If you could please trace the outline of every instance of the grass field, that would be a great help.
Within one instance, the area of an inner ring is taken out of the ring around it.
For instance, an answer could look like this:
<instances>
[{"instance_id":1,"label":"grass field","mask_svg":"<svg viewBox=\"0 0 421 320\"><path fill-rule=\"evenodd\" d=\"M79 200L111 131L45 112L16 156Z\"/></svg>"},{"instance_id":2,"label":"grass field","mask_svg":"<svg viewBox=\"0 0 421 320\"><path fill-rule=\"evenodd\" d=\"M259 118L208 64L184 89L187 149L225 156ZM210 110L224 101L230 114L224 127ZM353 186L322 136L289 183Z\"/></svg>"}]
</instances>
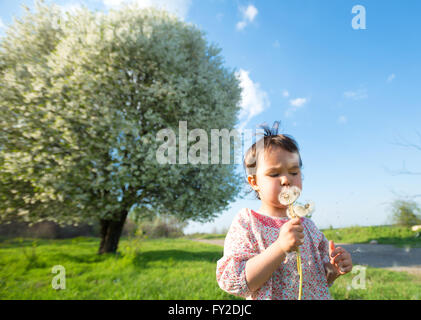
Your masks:
<instances>
[{"instance_id":1,"label":"grass field","mask_svg":"<svg viewBox=\"0 0 421 320\"><path fill-rule=\"evenodd\" d=\"M96 254L99 244L99 238L79 238L68 240L39 240L35 248L36 258L31 258L32 241L28 240L22 242L15 240L0 243L0 299L230 299L229 295L220 290L215 280L215 265L221 254L222 248L193 242L188 240L166 239L141 241L122 239L119 247L120 255L109 254L100 256ZM62 265L66 272L66 289L57 291L52 288L52 269L53 265ZM26 247L26 255L22 249Z\"/></svg>"},{"instance_id":2,"label":"grass field","mask_svg":"<svg viewBox=\"0 0 421 320\"><path fill-rule=\"evenodd\" d=\"M66 240L36 240L24 239L3 240L0 244L0 299L137 299L141 300L156 299L239 299L224 292L218 287L215 277L216 261L222 256L222 247L194 242L188 239L120 240L119 255L96 255L100 239L94 238L77 238ZM331 289L334 299L421 299L421 280L415 276L400 272L394 272L369 267L366 271L366 289L353 289L352 280L357 274L348 274L338 279ZM62 265L66 272L66 289L56 290L52 288L52 280L55 275L52 270L53 265Z\"/></svg>"}]
</instances>

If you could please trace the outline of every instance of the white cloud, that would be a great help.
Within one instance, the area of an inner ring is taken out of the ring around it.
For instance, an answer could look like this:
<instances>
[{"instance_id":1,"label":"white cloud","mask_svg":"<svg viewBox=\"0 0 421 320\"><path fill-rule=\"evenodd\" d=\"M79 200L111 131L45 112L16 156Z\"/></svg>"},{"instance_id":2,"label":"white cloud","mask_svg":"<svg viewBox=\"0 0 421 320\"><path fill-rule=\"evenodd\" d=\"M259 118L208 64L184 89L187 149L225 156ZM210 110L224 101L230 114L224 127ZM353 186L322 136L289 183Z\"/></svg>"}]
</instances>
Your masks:
<instances>
[{"instance_id":1,"label":"white cloud","mask_svg":"<svg viewBox=\"0 0 421 320\"><path fill-rule=\"evenodd\" d=\"M260 84L252 81L249 75L249 71L241 69L236 73L236 77L239 79L242 90L241 99L241 110L239 115L239 119L243 121L240 125L240 129L244 128L248 121L253 117L261 113L265 109L270 106L270 102L268 96L266 92L260 88Z\"/></svg>"},{"instance_id":2,"label":"white cloud","mask_svg":"<svg viewBox=\"0 0 421 320\"><path fill-rule=\"evenodd\" d=\"M391 82L395 79L396 76L393 72L392 74L388 76L387 81L388 82L390 83Z\"/></svg>"},{"instance_id":3,"label":"white cloud","mask_svg":"<svg viewBox=\"0 0 421 320\"><path fill-rule=\"evenodd\" d=\"M252 22L258 13L258 12L257 8L252 5L249 5L245 11L244 14L245 18L249 21Z\"/></svg>"},{"instance_id":4,"label":"white cloud","mask_svg":"<svg viewBox=\"0 0 421 320\"><path fill-rule=\"evenodd\" d=\"M253 22L258 13L258 11L256 7L250 4L250 5L247 6L247 8L241 7L238 9L241 11L242 15L242 20L238 22L236 26L237 30L241 30L245 28L249 23Z\"/></svg>"},{"instance_id":5,"label":"white cloud","mask_svg":"<svg viewBox=\"0 0 421 320\"><path fill-rule=\"evenodd\" d=\"M285 112L285 116L288 117L290 116L300 108L304 106L309 100L310 99L304 98L295 98L297 99L293 99L289 100L290 106Z\"/></svg>"},{"instance_id":6,"label":"white cloud","mask_svg":"<svg viewBox=\"0 0 421 320\"><path fill-rule=\"evenodd\" d=\"M238 22L236 26L237 30L240 30L244 29L247 24L245 21L242 21Z\"/></svg>"},{"instance_id":7,"label":"white cloud","mask_svg":"<svg viewBox=\"0 0 421 320\"><path fill-rule=\"evenodd\" d=\"M164 9L169 12L178 16L183 19L186 18L192 2L192 0L102 0L104 4L107 8L117 8L124 4L137 4L140 8L153 7L160 9Z\"/></svg>"},{"instance_id":8,"label":"white cloud","mask_svg":"<svg viewBox=\"0 0 421 320\"><path fill-rule=\"evenodd\" d=\"M347 123L347 119L346 116L342 115L338 118L338 123L343 124Z\"/></svg>"},{"instance_id":9,"label":"white cloud","mask_svg":"<svg viewBox=\"0 0 421 320\"><path fill-rule=\"evenodd\" d=\"M282 94L284 98L285 96L286 98L289 97L289 92L287 90L283 90Z\"/></svg>"},{"instance_id":10,"label":"white cloud","mask_svg":"<svg viewBox=\"0 0 421 320\"><path fill-rule=\"evenodd\" d=\"M354 91L350 91L344 92L344 96L349 99L358 100L360 100L368 98L368 94L366 89L361 89Z\"/></svg>"},{"instance_id":11,"label":"white cloud","mask_svg":"<svg viewBox=\"0 0 421 320\"><path fill-rule=\"evenodd\" d=\"M296 107L300 107L304 105L307 101L307 99L305 98L298 98L294 99L291 99L290 101L290 105Z\"/></svg>"}]
</instances>

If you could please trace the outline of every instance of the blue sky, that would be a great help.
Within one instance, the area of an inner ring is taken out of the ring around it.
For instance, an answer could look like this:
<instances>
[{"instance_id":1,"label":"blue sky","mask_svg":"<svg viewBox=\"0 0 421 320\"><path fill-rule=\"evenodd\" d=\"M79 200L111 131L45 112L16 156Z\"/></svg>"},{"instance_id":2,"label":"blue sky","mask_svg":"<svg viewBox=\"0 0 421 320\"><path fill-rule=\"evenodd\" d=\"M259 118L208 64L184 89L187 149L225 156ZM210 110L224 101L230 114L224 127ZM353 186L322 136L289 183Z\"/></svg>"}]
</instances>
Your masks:
<instances>
[{"instance_id":1,"label":"blue sky","mask_svg":"<svg viewBox=\"0 0 421 320\"><path fill-rule=\"evenodd\" d=\"M396 141L421 145L421 92L420 88L421 46L419 39L421 28L421 2L416 0L368 0L319 1L315 0L251 1L223 0L135 0L142 5L152 5L164 7L186 21L195 24L206 33L207 39L221 46L226 66L237 71L245 93L242 104L245 116L238 121L240 127L252 129L262 122L281 121L281 132L292 135L300 144L304 175L302 199L314 200L316 207L313 219L319 228L386 224L390 213L388 205L401 195L421 194L420 175L395 175L393 171L406 170L421 173L421 150L396 145ZM229 226L235 214L243 207L258 209L261 203L251 195L235 202L213 222L205 224L191 223L185 232L209 232ZM32 7L32 1L18 1L0 0L0 29L12 22L12 17L21 15L20 2ZM77 1L54 1L70 11L82 3L92 9L105 10L119 5L122 0L93 0ZM356 5L363 5L366 11L366 29L353 29L351 22L356 15L351 9Z\"/></svg>"}]
</instances>

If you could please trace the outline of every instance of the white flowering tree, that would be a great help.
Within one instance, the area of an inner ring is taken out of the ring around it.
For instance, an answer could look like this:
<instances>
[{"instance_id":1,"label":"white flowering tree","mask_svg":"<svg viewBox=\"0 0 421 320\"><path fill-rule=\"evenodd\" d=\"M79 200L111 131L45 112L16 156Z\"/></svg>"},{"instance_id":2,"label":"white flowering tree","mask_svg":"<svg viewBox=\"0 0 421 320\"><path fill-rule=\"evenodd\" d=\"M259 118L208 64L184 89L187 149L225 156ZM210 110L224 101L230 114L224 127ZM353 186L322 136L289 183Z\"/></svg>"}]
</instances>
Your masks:
<instances>
[{"instance_id":1,"label":"white flowering tree","mask_svg":"<svg viewBox=\"0 0 421 320\"><path fill-rule=\"evenodd\" d=\"M163 128L178 131L179 121L187 121L189 128L200 128L209 133L212 128L233 128L239 111L240 89L234 73L224 67L219 48L207 43L201 30L161 11L126 7L106 14L83 9L71 14L63 15L58 7L37 3L35 12L29 11L6 30L6 35L0 39L0 217L3 222L16 219L32 222L50 220L65 224L100 220L101 240L99 253L116 252L123 225L129 212L144 214L173 214L182 220L209 221L226 208L240 190L240 177L234 172L234 164L159 164L156 159L156 151L163 142L156 139L157 132Z\"/></svg>"}]
</instances>

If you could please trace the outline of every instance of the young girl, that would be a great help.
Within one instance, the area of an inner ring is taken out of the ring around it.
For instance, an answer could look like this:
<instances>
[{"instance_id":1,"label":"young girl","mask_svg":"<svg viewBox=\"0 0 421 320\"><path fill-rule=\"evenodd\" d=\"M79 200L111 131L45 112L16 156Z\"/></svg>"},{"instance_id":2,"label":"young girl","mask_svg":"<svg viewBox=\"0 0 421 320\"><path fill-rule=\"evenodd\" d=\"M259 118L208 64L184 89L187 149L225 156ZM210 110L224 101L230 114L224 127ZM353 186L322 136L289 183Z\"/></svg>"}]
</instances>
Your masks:
<instances>
[{"instance_id":1,"label":"young girl","mask_svg":"<svg viewBox=\"0 0 421 320\"><path fill-rule=\"evenodd\" d=\"M297 299L299 292L299 275L297 271L296 249L300 248L302 274L302 299L332 299L328 289L336 278L352 270L352 262L350 254L343 248L334 246L333 241L328 241L309 218L300 218L288 219L287 214L287 207L280 203L278 197L282 188L295 186L302 190L301 167L302 163L298 147L294 139L286 135L277 134L279 122L275 122L272 130L266 126L261 126L265 129L264 137L249 148L245 154L244 161L248 182L262 203L258 212L244 207L234 218L225 240L224 255L217 263L216 275L219 286L225 291L231 294L254 300L271 299Z\"/></svg>"}]
</instances>

